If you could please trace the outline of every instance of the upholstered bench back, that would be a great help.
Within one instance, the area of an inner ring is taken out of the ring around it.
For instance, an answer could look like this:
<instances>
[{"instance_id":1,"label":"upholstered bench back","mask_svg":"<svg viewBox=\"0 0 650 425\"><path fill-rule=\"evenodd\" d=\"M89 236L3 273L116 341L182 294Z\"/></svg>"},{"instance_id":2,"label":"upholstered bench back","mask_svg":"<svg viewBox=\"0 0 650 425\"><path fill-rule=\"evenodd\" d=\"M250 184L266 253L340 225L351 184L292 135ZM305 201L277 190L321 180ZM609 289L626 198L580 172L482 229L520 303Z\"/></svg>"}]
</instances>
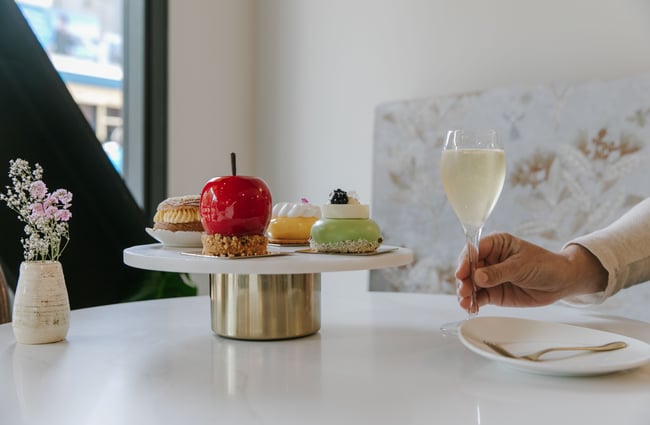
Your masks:
<instances>
[{"instance_id":1,"label":"upholstered bench back","mask_svg":"<svg viewBox=\"0 0 650 425\"><path fill-rule=\"evenodd\" d=\"M650 76L636 76L614 81L595 81L577 84L558 84L494 89L488 91L380 104L376 109L372 206L372 214L382 227L386 243L411 247L415 250L416 261L411 267L371 272L370 289L417 292L452 292L456 289L453 275L457 257L464 243L461 227L447 202L439 177L440 152L447 129L470 127L492 127L498 130L505 146L507 161L507 177L501 197L483 232L507 231L551 249L558 249L569 239L605 226L642 199L650 195Z\"/></svg>"}]
</instances>

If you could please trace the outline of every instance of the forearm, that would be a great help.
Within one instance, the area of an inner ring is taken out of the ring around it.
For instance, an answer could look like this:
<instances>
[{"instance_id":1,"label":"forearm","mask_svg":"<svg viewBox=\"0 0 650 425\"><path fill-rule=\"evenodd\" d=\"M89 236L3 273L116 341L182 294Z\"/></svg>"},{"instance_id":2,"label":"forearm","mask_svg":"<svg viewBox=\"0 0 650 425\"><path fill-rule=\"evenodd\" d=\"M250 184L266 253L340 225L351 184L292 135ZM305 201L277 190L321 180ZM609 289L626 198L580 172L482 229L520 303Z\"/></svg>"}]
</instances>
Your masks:
<instances>
[{"instance_id":1,"label":"forearm","mask_svg":"<svg viewBox=\"0 0 650 425\"><path fill-rule=\"evenodd\" d=\"M573 240L566 245L564 249L568 249L573 243L581 246L594 255L607 273L607 285L591 297L572 301L593 302L601 302L621 289L638 283L650 280L650 199L646 199L609 226L603 229Z\"/></svg>"}]
</instances>

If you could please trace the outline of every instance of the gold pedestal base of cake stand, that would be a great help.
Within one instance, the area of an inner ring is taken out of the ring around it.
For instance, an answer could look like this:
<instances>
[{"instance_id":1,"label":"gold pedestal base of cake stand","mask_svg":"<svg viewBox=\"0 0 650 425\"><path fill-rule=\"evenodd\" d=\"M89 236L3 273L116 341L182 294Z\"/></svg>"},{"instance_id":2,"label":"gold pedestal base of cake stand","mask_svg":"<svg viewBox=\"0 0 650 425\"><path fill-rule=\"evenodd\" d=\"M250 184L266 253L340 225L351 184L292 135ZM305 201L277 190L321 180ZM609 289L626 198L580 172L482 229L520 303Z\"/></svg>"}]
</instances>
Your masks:
<instances>
[{"instance_id":1,"label":"gold pedestal base of cake stand","mask_svg":"<svg viewBox=\"0 0 650 425\"><path fill-rule=\"evenodd\" d=\"M320 330L320 311L321 277L320 273L289 274L234 274L209 274L212 326L212 330L219 336L230 338L248 340L272 340L296 338L314 334Z\"/></svg>"}]
</instances>

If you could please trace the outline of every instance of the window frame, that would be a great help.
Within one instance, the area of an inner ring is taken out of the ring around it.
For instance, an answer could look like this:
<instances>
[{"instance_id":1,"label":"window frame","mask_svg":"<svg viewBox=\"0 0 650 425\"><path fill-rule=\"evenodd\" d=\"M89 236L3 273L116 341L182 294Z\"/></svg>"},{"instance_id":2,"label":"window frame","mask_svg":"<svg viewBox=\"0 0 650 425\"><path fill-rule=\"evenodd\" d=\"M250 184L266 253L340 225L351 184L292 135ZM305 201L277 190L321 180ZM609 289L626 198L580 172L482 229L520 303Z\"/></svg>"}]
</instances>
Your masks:
<instances>
[{"instance_id":1,"label":"window frame","mask_svg":"<svg viewBox=\"0 0 650 425\"><path fill-rule=\"evenodd\" d=\"M132 0L124 2L124 36L128 42L124 44L125 72L124 85L124 179L137 202L142 207L146 217L152 217L159 202L166 197L167 187L167 108L168 12L168 0Z\"/></svg>"}]
</instances>

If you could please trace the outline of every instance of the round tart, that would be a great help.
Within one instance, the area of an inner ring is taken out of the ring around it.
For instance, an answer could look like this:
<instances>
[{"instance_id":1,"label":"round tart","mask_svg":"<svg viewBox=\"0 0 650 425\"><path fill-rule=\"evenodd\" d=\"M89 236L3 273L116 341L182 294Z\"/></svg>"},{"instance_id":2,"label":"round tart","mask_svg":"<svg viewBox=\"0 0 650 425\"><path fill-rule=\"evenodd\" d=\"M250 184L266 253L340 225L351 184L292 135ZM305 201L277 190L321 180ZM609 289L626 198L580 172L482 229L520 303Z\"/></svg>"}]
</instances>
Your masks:
<instances>
[{"instance_id":1,"label":"round tart","mask_svg":"<svg viewBox=\"0 0 650 425\"><path fill-rule=\"evenodd\" d=\"M330 194L330 203L322 206L322 217L311 227L311 234L310 247L317 252L342 253L365 253L374 252L382 244L382 237L380 228L376 222L369 218L369 205L360 204L355 194L345 192L338 188Z\"/></svg>"},{"instance_id":2,"label":"round tart","mask_svg":"<svg viewBox=\"0 0 650 425\"><path fill-rule=\"evenodd\" d=\"M275 204L272 211L272 217L266 232L270 243L285 245L292 244L308 244L311 232L312 225L321 217L321 211L320 207L309 203L309 201L303 198L300 203L290 202L284 202Z\"/></svg>"}]
</instances>

